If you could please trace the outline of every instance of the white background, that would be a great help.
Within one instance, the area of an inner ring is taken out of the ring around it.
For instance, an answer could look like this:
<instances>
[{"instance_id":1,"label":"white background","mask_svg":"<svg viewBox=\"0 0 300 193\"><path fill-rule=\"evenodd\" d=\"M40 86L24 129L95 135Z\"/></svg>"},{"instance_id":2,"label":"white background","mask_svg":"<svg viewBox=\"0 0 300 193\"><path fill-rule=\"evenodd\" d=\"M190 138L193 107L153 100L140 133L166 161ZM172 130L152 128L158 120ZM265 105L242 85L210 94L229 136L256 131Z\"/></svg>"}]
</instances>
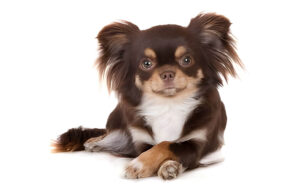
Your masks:
<instances>
[{"instance_id":1,"label":"white background","mask_svg":"<svg viewBox=\"0 0 300 193\"><path fill-rule=\"evenodd\" d=\"M135 192L196 192L299 192L299 155L300 139L299 112L300 106L299 79L299 48L300 22L299 5L291 1L187 1L99 1L12 1L0 1L0 146L1 150L0 167L0 192L112 192L116 191ZM123 168L129 159L119 158L102 153L84 153L50 154L50 141L69 128L81 125L88 127L104 127L106 119L116 103L113 95L109 97L104 87L100 86L94 62L97 57L97 42L95 38L99 30L104 26L119 19L128 20L138 25L142 30L154 25L171 23L187 26L190 19L202 11L219 13L227 16L233 24L231 29L238 41L238 52L246 67L245 71L240 73L240 79L232 80L219 90L228 112L228 124L225 136L226 144L224 148L225 162L206 168L201 168L184 174L174 181L163 181L156 177L140 180L127 180L122 178Z\"/></svg>"}]
</instances>

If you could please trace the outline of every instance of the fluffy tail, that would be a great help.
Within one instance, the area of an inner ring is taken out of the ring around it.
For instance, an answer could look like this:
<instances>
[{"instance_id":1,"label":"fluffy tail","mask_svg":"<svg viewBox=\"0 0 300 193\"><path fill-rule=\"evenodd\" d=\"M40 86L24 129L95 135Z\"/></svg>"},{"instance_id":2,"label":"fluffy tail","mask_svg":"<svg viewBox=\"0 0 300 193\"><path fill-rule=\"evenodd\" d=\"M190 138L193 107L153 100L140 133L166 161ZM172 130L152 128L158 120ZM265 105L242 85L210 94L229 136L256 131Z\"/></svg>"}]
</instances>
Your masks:
<instances>
[{"instance_id":1,"label":"fluffy tail","mask_svg":"<svg viewBox=\"0 0 300 193\"><path fill-rule=\"evenodd\" d=\"M95 137L97 137L105 134L107 130L103 129L95 129L97 128L91 129L87 129L80 126L79 128L74 128L70 129L66 132L60 135L57 140L55 140L52 144L53 149L52 150L53 153L59 152L63 152L78 151L84 150L84 145L83 147L84 142L90 138Z\"/></svg>"}]
</instances>

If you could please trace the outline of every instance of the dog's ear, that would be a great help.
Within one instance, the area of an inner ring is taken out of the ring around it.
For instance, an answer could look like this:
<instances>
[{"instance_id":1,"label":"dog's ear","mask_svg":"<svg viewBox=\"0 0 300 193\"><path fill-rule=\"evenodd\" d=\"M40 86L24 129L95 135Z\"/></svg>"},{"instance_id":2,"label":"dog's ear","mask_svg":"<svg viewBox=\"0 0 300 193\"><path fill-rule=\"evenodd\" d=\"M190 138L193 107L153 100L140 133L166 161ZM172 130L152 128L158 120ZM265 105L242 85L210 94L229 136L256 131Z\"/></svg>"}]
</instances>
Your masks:
<instances>
[{"instance_id":1,"label":"dog's ear","mask_svg":"<svg viewBox=\"0 0 300 193\"><path fill-rule=\"evenodd\" d=\"M230 32L230 28L231 22L225 17L221 15L218 15L214 13L208 13L204 14L200 14L191 20L190 25L186 28L195 34L198 39L205 47L210 53L209 58L211 59L210 66L212 70L216 71L222 75L227 82L228 74L234 77L236 76L236 72L234 68L233 61L242 66L242 64L235 50L235 42ZM221 80L218 81L222 84Z\"/></svg>"},{"instance_id":2,"label":"dog's ear","mask_svg":"<svg viewBox=\"0 0 300 193\"><path fill-rule=\"evenodd\" d=\"M99 42L100 50L100 56L97 63L101 78L106 78L107 84L109 90L115 90L120 87L120 85L126 77L126 73L129 69L124 64L124 59L123 57L126 47L130 42L130 38L137 32L139 32L139 28L135 25L131 23L126 21L116 22L106 26L99 32L97 38Z\"/></svg>"}]
</instances>

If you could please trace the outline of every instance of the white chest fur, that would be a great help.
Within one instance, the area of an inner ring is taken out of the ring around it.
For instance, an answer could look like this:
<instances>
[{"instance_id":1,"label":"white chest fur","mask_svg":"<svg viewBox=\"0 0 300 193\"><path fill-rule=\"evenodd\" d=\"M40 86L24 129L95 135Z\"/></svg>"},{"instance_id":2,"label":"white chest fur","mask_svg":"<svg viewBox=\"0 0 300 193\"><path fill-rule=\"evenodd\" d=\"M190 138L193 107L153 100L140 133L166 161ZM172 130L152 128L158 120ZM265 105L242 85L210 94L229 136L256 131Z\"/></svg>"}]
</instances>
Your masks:
<instances>
[{"instance_id":1,"label":"white chest fur","mask_svg":"<svg viewBox=\"0 0 300 193\"><path fill-rule=\"evenodd\" d=\"M142 103L139 108L140 112L140 115L144 117L148 125L152 127L153 135L155 143L159 143L163 141L173 141L179 139L180 135L181 135L184 124L190 114L199 103L200 101L196 99L192 96L181 98L167 98L155 96L151 95L152 96L146 96L143 96Z\"/></svg>"}]
</instances>

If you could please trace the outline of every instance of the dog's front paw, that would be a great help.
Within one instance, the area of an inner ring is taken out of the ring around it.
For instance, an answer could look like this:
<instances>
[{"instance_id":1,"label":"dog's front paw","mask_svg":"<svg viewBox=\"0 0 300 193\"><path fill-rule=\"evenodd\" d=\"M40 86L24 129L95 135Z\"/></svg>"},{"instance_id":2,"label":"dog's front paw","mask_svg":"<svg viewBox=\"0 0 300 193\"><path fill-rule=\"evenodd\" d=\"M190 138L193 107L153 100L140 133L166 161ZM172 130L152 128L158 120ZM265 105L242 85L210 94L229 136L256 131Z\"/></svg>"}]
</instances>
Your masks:
<instances>
[{"instance_id":1,"label":"dog's front paw","mask_svg":"<svg viewBox=\"0 0 300 193\"><path fill-rule=\"evenodd\" d=\"M133 160L132 160L128 165L125 170L125 174L124 177L130 179L135 179L148 177L153 176L153 175L155 172L151 166L144 163L137 158Z\"/></svg>"},{"instance_id":2,"label":"dog's front paw","mask_svg":"<svg viewBox=\"0 0 300 193\"><path fill-rule=\"evenodd\" d=\"M101 148L98 143L99 143L99 141L103 139L104 136L99 136L101 137L94 137L87 140L84 144L85 150L88 151L92 152L96 152L101 150Z\"/></svg>"},{"instance_id":3,"label":"dog's front paw","mask_svg":"<svg viewBox=\"0 0 300 193\"><path fill-rule=\"evenodd\" d=\"M177 177L183 171L182 164L179 163L179 162L171 160L168 160L163 163L158 171L158 177L159 175L162 179L167 180L173 179Z\"/></svg>"}]
</instances>

